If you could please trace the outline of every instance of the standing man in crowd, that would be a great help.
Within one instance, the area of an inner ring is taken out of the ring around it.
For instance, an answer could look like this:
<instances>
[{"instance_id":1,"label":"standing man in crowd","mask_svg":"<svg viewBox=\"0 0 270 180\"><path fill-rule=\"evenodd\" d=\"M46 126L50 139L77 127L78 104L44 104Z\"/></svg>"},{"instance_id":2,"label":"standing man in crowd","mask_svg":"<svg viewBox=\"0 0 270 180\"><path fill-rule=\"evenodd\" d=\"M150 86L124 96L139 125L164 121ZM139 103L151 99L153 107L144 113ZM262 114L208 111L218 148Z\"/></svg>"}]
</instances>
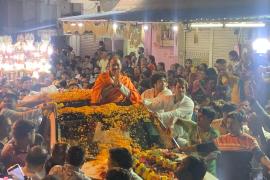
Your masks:
<instances>
[{"instance_id":1,"label":"standing man in crowd","mask_svg":"<svg viewBox=\"0 0 270 180\"><path fill-rule=\"evenodd\" d=\"M103 73L107 71L107 67L109 62L108 56L106 51L102 51L100 57L100 59L97 64L99 64L97 65L101 68L101 72Z\"/></svg>"}]
</instances>

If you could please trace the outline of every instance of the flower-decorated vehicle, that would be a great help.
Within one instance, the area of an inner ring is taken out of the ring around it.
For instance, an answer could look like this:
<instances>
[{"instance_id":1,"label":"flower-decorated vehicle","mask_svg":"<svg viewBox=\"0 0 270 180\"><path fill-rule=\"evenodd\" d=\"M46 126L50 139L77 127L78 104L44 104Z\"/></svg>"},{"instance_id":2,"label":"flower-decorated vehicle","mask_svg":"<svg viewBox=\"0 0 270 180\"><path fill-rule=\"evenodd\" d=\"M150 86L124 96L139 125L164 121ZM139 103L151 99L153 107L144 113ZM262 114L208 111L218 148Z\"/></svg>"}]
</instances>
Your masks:
<instances>
[{"instance_id":1,"label":"flower-decorated vehicle","mask_svg":"<svg viewBox=\"0 0 270 180\"><path fill-rule=\"evenodd\" d=\"M86 157L88 161L83 168L86 174L97 179L101 179L102 175L106 170L108 155L108 150L113 147L125 147L133 153L134 157L134 170L145 179L162 177L162 179L171 179L173 176L173 171L177 164L171 159L166 159L166 153L160 150L150 150L148 149L164 148L172 145L170 137L161 127L158 120L157 121L143 104L136 104L128 106L119 106L115 104L108 104L97 106L91 106L90 103L91 90L74 90L50 95L51 101L56 104L56 109L51 116L51 144L58 142L63 142L72 145L82 145L86 152Z\"/></svg>"}]
</instances>

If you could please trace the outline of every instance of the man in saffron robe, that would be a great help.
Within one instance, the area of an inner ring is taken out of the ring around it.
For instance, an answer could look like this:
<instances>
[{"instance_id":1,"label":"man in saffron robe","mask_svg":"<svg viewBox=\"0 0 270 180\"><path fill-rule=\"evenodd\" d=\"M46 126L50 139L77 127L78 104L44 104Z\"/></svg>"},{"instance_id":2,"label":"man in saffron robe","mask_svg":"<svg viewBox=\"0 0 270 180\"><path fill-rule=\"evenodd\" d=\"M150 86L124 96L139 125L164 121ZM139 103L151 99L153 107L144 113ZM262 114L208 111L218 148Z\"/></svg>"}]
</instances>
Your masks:
<instances>
[{"instance_id":1,"label":"man in saffron robe","mask_svg":"<svg viewBox=\"0 0 270 180\"><path fill-rule=\"evenodd\" d=\"M140 103L141 101L141 97L137 91L135 87L131 81L128 77L121 74L121 70L122 66L120 60L117 58L113 58L110 62L109 67L109 71L102 73L98 76L94 85L92 89L91 102L93 104L119 103L121 104L124 103L128 102L132 104Z\"/></svg>"}]
</instances>

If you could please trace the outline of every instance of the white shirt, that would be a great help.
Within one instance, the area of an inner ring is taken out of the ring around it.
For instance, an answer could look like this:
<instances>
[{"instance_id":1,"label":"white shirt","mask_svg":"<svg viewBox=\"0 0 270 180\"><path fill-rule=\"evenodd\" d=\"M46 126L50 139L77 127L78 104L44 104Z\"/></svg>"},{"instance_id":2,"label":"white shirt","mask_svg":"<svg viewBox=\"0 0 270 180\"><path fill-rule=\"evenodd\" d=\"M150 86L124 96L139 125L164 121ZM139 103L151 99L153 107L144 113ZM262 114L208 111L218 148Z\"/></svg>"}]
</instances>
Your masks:
<instances>
[{"instance_id":1,"label":"white shirt","mask_svg":"<svg viewBox=\"0 0 270 180\"><path fill-rule=\"evenodd\" d=\"M156 97L155 94L154 88L150 88L152 89L149 89L143 92L141 96L144 101L144 103L146 106L150 104L154 101L158 101L157 99L161 98L163 96L167 96L172 95L172 91L170 89L166 88L163 91L159 92L159 93Z\"/></svg>"},{"instance_id":2,"label":"white shirt","mask_svg":"<svg viewBox=\"0 0 270 180\"><path fill-rule=\"evenodd\" d=\"M146 106L151 110L155 112L158 112L158 116L163 123L168 127L171 127L175 122L175 120L180 119L187 120L191 120L194 108L194 103L191 98L187 97L189 96L184 95L184 98L180 101L176 103L175 102L174 94L170 96L163 96L155 100L149 105Z\"/></svg>"}]
</instances>

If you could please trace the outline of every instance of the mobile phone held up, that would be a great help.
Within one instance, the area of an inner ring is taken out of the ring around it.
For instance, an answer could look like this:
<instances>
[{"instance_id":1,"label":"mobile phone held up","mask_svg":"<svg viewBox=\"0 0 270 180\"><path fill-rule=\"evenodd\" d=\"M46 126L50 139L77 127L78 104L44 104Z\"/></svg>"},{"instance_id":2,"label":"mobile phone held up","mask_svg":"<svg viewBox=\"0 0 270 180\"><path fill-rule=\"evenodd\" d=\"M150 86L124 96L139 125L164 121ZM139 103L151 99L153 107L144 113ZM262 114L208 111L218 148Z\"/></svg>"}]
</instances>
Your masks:
<instances>
[{"instance_id":1,"label":"mobile phone held up","mask_svg":"<svg viewBox=\"0 0 270 180\"><path fill-rule=\"evenodd\" d=\"M19 164L17 164L7 169L8 175L9 175L11 176L13 180L25 180L25 177L23 172Z\"/></svg>"}]
</instances>

